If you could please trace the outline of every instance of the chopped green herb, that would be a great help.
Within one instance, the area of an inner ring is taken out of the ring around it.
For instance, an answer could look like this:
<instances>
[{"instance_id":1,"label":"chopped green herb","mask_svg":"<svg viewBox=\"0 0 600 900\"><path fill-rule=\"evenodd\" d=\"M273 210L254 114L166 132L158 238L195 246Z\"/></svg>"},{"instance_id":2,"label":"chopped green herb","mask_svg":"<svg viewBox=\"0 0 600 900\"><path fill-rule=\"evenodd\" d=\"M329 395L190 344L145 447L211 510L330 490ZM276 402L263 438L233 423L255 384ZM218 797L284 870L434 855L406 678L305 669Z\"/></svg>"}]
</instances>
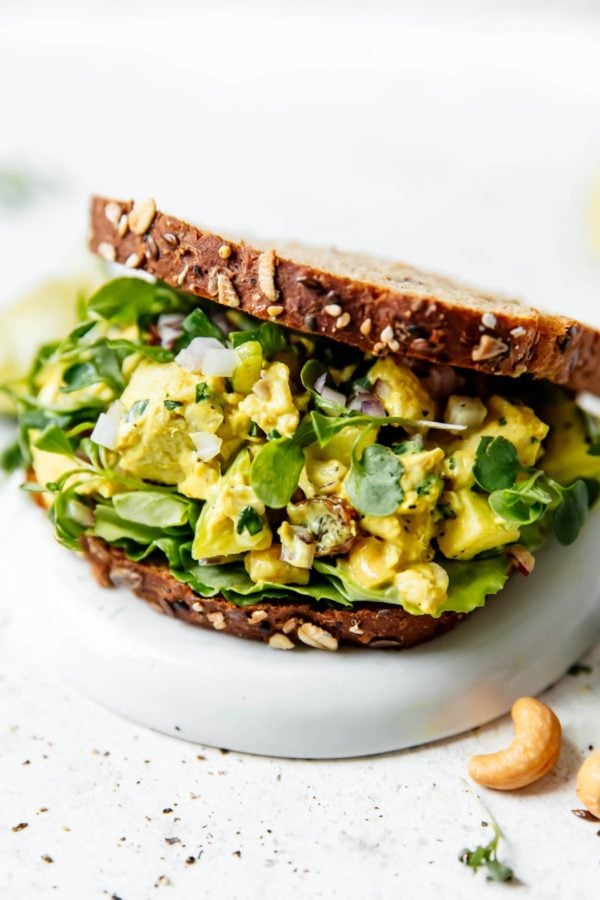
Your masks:
<instances>
[{"instance_id":1,"label":"chopped green herb","mask_svg":"<svg viewBox=\"0 0 600 900\"><path fill-rule=\"evenodd\" d=\"M248 435L251 437L259 437L263 432L256 422L251 421L248 429Z\"/></svg>"},{"instance_id":2,"label":"chopped green herb","mask_svg":"<svg viewBox=\"0 0 600 900\"><path fill-rule=\"evenodd\" d=\"M492 839L484 846L478 846L473 850L465 848L460 853L458 857L459 861L472 868L474 874L479 868L484 867L487 871L487 880L501 882L511 881L514 877L513 869L498 860L497 851L502 835L499 827L491 816L490 823L494 833Z\"/></svg>"},{"instance_id":3,"label":"chopped green herb","mask_svg":"<svg viewBox=\"0 0 600 900\"><path fill-rule=\"evenodd\" d=\"M164 401L164 405L167 410L172 411L180 408L183 404L182 402L169 399Z\"/></svg>"},{"instance_id":4,"label":"chopped green herb","mask_svg":"<svg viewBox=\"0 0 600 900\"><path fill-rule=\"evenodd\" d=\"M281 435L277 429L271 429L267 434L267 440L271 441L274 440L281 438Z\"/></svg>"},{"instance_id":5,"label":"chopped green herb","mask_svg":"<svg viewBox=\"0 0 600 900\"><path fill-rule=\"evenodd\" d=\"M245 530L252 536L263 530L263 523L257 512L250 506L246 506L241 512L237 520L236 527L236 531L239 535Z\"/></svg>"},{"instance_id":6,"label":"chopped green herb","mask_svg":"<svg viewBox=\"0 0 600 900\"><path fill-rule=\"evenodd\" d=\"M444 520L450 519L454 519L457 517L455 512L449 503L440 503L437 507L441 515Z\"/></svg>"},{"instance_id":7,"label":"chopped green herb","mask_svg":"<svg viewBox=\"0 0 600 900\"><path fill-rule=\"evenodd\" d=\"M131 422L135 421L143 415L149 404L149 399L142 399L133 403L126 415L125 418L127 422Z\"/></svg>"},{"instance_id":8,"label":"chopped green herb","mask_svg":"<svg viewBox=\"0 0 600 900\"><path fill-rule=\"evenodd\" d=\"M489 495L489 505L496 513L506 520L523 525L529 525L539 520L554 499L554 493L550 490L542 472L537 470L530 478L516 483L511 487L494 491Z\"/></svg>"},{"instance_id":9,"label":"chopped green herb","mask_svg":"<svg viewBox=\"0 0 600 900\"><path fill-rule=\"evenodd\" d=\"M417 496L423 496L429 494L436 483L438 479L435 473L431 472L426 475L422 482L418 485L417 490Z\"/></svg>"},{"instance_id":10,"label":"chopped green herb","mask_svg":"<svg viewBox=\"0 0 600 900\"><path fill-rule=\"evenodd\" d=\"M211 391L207 383L198 383L196 386L195 398L196 402L200 402L207 399L211 397Z\"/></svg>"},{"instance_id":11,"label":"chopped green herb","mask_svg":"<svg viewBox=\"0 0 600 900\"><path fill-rule=\"evenodd\" d=\"M423 439L419 434L413 438L392 444L392 448L391 448L396 455L402 455L410 453L417 453L423 451Z\"/></svg>"}]
</instances>

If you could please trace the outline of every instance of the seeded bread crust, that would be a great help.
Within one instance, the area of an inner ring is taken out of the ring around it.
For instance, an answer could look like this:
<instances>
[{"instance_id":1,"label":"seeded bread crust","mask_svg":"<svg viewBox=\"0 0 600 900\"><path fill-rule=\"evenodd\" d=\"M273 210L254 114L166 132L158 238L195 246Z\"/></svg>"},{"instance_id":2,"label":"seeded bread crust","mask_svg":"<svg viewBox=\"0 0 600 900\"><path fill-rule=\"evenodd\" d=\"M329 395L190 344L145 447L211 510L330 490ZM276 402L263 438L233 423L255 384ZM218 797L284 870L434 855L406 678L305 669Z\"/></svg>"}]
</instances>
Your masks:
<instances>
[{"instance_id":1,"label":"seeded bread crust","mask_svg":"<svg viewBox=\"0 0 600 900\"><path fill-rule=\"evenodd\" d=\"M443 613L438 620L426 615L412 616L399 607L370 604L356 605L352 610L323 608L303 602L286 601L261 602L244 609L221 597L203 599L172 576L166 566L152 561L135 562L128 559L122 551L96 538L83 538L83 551L99 584L106 587L114 586L125 587L147 602L157 611L194 625L231 634L238 637L265 642L278 649L291 649L295 645L307 644L320 649L334 650L343 644L374 648L389 647L404 649L426 642L451 630L466 615L458 613Z\"/></svg>"},{"instance_id":2,"label":"seeded bread crust","mask_svg":"<svg viewBox=\"0 0 600 900\"><path fill-rule=\"evenodd\" d=\"M273 249L229 240L156 210L153 199L136 202L94 197L91 204L90 248L107 260L144 270L168 283L197 295L301 331L321 334L377 355L396 354L497 375L516 377L525 373L573 388L600 394L600 331L566 317L545 314L521 303L483 293L401 263L292 243Z\"/></svg>"}]
</instances>

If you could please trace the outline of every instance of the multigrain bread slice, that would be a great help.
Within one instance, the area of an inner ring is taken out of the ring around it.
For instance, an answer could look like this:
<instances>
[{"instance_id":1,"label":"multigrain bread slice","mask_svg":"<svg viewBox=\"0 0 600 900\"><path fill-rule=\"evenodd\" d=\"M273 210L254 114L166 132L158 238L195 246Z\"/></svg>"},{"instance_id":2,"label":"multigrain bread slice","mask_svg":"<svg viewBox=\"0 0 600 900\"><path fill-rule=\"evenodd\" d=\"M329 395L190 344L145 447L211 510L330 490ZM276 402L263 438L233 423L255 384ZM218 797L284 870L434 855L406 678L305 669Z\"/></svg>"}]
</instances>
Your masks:
<instances>
[{"instance_id":1,"label":"multigrain bread slice","mask_svg":"<svg viewBox=\"0 0 600 900\"><path fill-rule=\"evenodd\" d=\"M91 207L90 247L105 259L145 271L187 292L302 331L321 334L377 355L396 354L497 375L516 377L525 374L600 395L600 331L566 317L546 314L515 301L483 293L401 263L296 244L268 248L232 241L158 211L152 199L136 202L93 197Z\"/></svg>"},{"instance_id":2,"label":"multigrain bread slice","mask_svg":"<svg viewBox=\"0 0 600 900\"><path fill-rule=\"evenodd\" d=\"M452 612L443 613L437 620L428 615L412 616L399 607L366 603L356 604L353 610L328 608L304 602L286 601L267 601L243 608L221 597L201 598L171 575L167 566L155 561L136 562L127 558L123 551L96 538L83 538L83 551L99 584L106 587L115 586L128 588L158 611L191 624L249 639L262 641L277 649L290 649L297 644L305 644L317 649L336 650L342 644L376 648L389 647L404 649L426 642L449 631L466 615Z\"/></svg>"}]
</instances>

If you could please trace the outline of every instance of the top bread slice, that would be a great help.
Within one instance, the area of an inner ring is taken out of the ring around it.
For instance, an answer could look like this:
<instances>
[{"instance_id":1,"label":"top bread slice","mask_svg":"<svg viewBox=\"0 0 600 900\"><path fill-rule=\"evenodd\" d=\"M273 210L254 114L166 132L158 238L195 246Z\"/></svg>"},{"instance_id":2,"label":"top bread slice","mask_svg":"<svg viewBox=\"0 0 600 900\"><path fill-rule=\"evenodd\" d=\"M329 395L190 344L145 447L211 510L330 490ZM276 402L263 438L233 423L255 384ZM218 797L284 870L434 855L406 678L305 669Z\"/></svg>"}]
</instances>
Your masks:
<instances>
[{"instance_id":1,"label":"top bread slice","mask_svg":"<svg viewBox=\"0 0 600 900\"><path fill-rule=\"evenodd\" d=\"M294 244L261 246L227 239L157 210L151 198L135 202L93 197L91 207L90 248L105 259L148 272L167 283L194 294L301 331L320 334L357 347L372 354L405 356L500 376L544 378L575 390L600 394L600 331L566 317L547 314L517 302L478 291L453 281L400 263L360 254Z\"/></svg>"}]
</instances>

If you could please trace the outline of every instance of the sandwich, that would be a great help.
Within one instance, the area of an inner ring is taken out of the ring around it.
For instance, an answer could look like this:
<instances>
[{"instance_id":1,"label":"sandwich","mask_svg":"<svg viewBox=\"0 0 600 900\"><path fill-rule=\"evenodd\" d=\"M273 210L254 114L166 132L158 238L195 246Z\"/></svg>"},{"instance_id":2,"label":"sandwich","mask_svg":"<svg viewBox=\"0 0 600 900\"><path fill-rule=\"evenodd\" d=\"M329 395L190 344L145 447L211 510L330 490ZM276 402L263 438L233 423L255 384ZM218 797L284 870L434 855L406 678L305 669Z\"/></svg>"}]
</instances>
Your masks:
<instances>
[{"instance_id":1,"label":"sandwich","mask_svg":"<svg viewBox=\"0 0 600 900\"><path fill-rule=\"evenodd\" d=\"M90 249L110 265L111 275L82 305L80 320L62 340L41 347L24 382L12 390L19 423L17 442L4 456L27 471L26 489L46 508L59 543L87 557L100 585L127 587L157 610L185 622L289 650L300 645L332 651L343 645L407 648L439 636L485 603L500 603L507 579L531 574L536 552L547 542L573 543L598 495L600 479L600 421L595 417L600 391L600 332L588 326L483 293L401 263L296 244L278 246L229 240L158 211L152 198L134 202L94 197L91 206Z\"/></svg>"}]
</instances>

